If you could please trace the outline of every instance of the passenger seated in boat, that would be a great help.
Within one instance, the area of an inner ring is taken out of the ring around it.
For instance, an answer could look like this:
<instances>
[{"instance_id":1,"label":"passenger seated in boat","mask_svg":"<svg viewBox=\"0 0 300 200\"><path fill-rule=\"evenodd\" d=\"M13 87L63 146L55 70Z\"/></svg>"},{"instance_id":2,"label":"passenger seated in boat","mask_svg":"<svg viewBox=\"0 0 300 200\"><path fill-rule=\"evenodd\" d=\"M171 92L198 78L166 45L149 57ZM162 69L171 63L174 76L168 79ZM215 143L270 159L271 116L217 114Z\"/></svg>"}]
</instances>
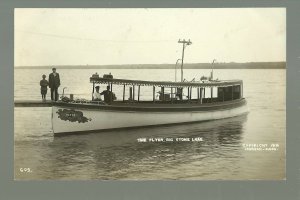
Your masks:
<instances>
[{"instance_id":1,"label":"passenger seated in boat","mask_svg":"<svg viewBox=\"0 0 300 200\"><path fill-rule=\"evenodd\" d=\"M93 101L102 101L101 96L101 94L99 92L100 87L98 86L95 87L96 90L93 94Z\"/></svg>"},{"instance_id":2,"label":"passenger seated in boat","mask_svg":"<svg viewBox=\"0 0 300 200\"><path fill-rule=\"evenodd\" d=\"M182 88L177 88L176 98L177 96L179 100L182 100L183 98L183 93Z\"/></svg>"},{"instance_id":3,"label":"passenger seated in boat","mask_svg":"<svg viewBox=\"0 0 300 200\"><path fill-rule=\"evenodd\" d=\"M107 86L107 90L105 90L99 94L104 95L104 102L108 104L111 104L113 100L113 94L110 90L110 86Z\"/></svg>"}]
</instances>

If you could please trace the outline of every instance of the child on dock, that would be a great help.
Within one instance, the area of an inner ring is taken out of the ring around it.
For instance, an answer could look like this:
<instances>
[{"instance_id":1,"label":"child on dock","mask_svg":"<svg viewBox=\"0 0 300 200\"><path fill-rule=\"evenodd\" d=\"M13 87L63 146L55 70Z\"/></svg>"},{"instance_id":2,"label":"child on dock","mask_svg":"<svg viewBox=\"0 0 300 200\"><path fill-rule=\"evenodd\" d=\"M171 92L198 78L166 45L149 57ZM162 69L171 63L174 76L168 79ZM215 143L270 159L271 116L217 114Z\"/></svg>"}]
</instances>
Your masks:
<instances>
[{"instance_id":1,"label":"child on dock","mask_svg":"<svg viewBox=\"0 0 300 200\"><path fill-rule=\"evenodd\" d=\"M42 78L43 78L40 82L41 90L42 100L45 101L46 101L47 88L49 84L47 80L45 79L46 77L45 73L43 76L42 74Z\"/></svg>"}]
</instances>

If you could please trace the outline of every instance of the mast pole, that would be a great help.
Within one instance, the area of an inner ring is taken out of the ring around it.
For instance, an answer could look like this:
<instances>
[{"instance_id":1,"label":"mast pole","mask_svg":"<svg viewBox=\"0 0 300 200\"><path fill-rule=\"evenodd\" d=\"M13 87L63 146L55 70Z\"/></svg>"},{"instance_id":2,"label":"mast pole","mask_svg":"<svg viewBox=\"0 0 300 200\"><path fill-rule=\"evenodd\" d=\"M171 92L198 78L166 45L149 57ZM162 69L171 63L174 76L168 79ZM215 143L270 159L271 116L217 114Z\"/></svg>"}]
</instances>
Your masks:
<instances>
[{"instance_id":1,"label":"mast pole","mask_svg":"<svg viewBox=\"0 0 300 200\"><path fill-rule=\"evenodd\" d=\"M211 80L213 80L213 68L214 70L213 66L216 60L215 58L212 63L212 67L211 76Z\"/></svg>"},{"instance_id":2,"label":"mast pole","mask_svg":"<svg viewBox=\"0 0 300 200\"><path fill-rule=\"evenodd\" d=\"M183 65L184 57L185 43L183 43L182 57L181 62L182 60L181 65L181 82L183 82Z\"/></svg>"},{"instance_id":3,"label":"mast pole","mask_svg":"<svg viewBox=\"0 0 300 200\"><path fill-rule=\"evenodd\" d=\"M187 42L185 39L181 40L179 39L178 43L182 43L183 45L182 53L181 66L181 82L183 82L183 70L184 56L185 47L188 45L191 45L192 43L190 40L190 38Z\"/></svg>"},{"instance_id":4,"label":"mast pole","mask_svg":"<svg viewBox=\"0 0 300 200\"><path fill-rule=\"evenodd\" d=\"M177 66L178 62L182 59L177 59L175 66L175 82L177 82Z\"/></svg>"}]
</instances>

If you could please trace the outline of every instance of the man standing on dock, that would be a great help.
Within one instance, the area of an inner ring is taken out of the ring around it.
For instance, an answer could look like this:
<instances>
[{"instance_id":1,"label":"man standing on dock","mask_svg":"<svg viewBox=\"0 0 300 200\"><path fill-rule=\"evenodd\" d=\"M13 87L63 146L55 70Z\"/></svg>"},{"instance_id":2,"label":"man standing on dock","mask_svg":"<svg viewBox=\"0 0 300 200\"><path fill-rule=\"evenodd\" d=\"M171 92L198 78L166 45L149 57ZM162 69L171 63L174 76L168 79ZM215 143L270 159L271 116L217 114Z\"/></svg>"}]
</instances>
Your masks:
<instances>
[{"instance_id":1,"label":"man standing on dock","mask_svg":"<svg viewBox=\"0 0 300 200\"><path fill-rule=\"evenodd\" d=\"M53 71L50 75L49 73L49 86L51 89L51 98L52 102L53 100L57 101L58 99L58 88L60 85L60 79L59 75L56 71L56 68L52 68L52 72Z\"/></svg>"}]
</instances>

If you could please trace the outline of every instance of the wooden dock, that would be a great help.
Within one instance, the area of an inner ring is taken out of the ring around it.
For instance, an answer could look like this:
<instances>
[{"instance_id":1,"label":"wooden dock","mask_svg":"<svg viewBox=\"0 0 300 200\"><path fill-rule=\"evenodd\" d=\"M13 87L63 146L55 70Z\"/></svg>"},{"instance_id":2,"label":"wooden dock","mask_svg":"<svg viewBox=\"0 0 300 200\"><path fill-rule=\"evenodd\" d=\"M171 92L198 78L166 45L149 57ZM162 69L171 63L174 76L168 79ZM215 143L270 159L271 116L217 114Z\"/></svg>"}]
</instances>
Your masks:
<instances>
[{"instance_id":1,"label":"wooden dock","mask_svg":"<svg viewBox=\"0 0 300 200\"><path fill-rule=\"evenodd\" d=\"M52 107L55 103L50 100L46 101L38 100L18 100L14 101L15 108L16 107Z\"/></svg>"}]
</instances>

